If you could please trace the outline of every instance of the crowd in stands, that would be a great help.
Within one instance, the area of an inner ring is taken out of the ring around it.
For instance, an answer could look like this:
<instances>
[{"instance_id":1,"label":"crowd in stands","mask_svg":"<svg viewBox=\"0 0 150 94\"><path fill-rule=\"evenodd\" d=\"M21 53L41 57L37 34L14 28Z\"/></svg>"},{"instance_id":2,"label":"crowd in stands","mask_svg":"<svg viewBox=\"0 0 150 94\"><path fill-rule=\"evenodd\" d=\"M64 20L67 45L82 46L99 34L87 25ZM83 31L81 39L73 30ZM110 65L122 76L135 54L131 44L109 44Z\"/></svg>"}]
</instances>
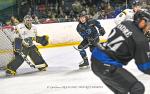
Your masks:
<instances>
[{"instance_id":1,"label":"crowd in stands","mask_svg":"<svg viewBox=\"0 0 150 94\"><path fill-rule=\"evenodd\" d=\"M60 22L73 21L77 21L79 14L82 13L88 14L89 16L95 19L102 19L109 18L107 17L111 15L108 15L115 9L111 6L110 2L105 1L107 2L105 2L100 0L74 0L74 2L70 2L69 4L71 5L67 6L67 4L63 1L65 0L57 0L59 1L55 0L58 2L51 2L46 5L48 6L40 5L38 6L35 11L36 11L35 14L40 18L50 18L55 21Z\"/></svg>"},{"instance_id":2,"label":"crowd in stands","mask_svg":"<svg viewBox=\"0 0 150 94\"><path fill-rule=\"evenodd\" d=\"M102 19L113 18L123 10L128 7L129 9L130 5L129 3L127 7L126 5L126 2L122 2L123 0L119 1L121 0L67 0L46 0L48 2L45 2L45 0L41 0L43 2L30 2L28 12L24 14L26 14L32 15L34 25L35 24L43 23L47 23L64 22L77 21L80 14L86 14L90 17L88 18L98 19ZM15 18L13 15L10 19L10 21L6 21L6 25L7 24L15 25L17 24L22 20ZM144 7L145 6L148 4L147 3L142 3ZM25 8L21 10L24 10L25 12L26 7L23 7ZM148 5L147 8L150 8ZM65 2L67 1L68 3ZM128 0L130 1L132 0ZM26 15L22 15L24 16ZM124 0L125 1L127 0Z\"/></svg>"}]
</instances>

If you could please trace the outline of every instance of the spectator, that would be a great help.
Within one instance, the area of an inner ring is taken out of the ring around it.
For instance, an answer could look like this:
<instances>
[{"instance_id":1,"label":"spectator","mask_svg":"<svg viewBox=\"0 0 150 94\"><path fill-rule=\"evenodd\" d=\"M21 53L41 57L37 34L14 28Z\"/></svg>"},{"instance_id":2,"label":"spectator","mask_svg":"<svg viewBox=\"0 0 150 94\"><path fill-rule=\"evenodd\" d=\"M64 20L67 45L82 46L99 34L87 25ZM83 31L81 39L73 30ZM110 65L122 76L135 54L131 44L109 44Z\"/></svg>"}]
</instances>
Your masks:
<instances>
[{"instance_id":1,"label":"spectator","mask_svg":"<svg viewBox=\"0 0 150 94\"><path fill-rule=\"evenodd\" d=\"M33 18L32 23L35 24L40 24L38 17L35 15L33 15L32 18Z\"/></svg>"},{"instance_id":2,"label":"spectator","mask_svg":"<svg viewBox=\"0 0 150 94\"><path fill-rule=\"evenodd\" d=\"M72 7L75 14L77 14L81 13L81 12L83 9L81 3L77 0L72 4Z\"/></svg>"},{"instance_id":3,"label":"spectator","mask_svg":"<svg viewBox=\"0 0 150 94\"><path fill-rule=\"evenodd\" d=\"M19 24L19 22L16 17L12 16L10 20L11 24L11 25L15 26Z\"/></svg>"}]
</instances>

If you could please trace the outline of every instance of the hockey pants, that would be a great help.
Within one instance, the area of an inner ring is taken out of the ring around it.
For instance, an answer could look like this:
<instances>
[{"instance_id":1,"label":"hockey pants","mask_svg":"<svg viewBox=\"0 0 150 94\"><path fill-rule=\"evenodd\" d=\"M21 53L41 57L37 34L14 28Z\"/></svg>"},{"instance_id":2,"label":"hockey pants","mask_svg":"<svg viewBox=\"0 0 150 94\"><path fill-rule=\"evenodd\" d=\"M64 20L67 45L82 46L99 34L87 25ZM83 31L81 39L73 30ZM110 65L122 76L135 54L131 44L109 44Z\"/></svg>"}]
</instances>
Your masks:
<instances>
[{"instance_id":1,"label":"hockey pants","mask_svg":"<svg viewBox=\"0 0 150 94\"><path fill-rule=\"evenodd\" d=\"M93 57L91 58L92 66L91 64L92 70L102 81L103 81L106 86L114 92L114 94L144 94L145 89L144 85L140 82L129 72L126 69L122 68L118 68L111 65L108 65L104 64L100 61L99 61Z\"/></svg>"},{"instance_id":2,"label":"hockey pants","mask_svg":"<svg viewBox=\"0 0 150 94\"><path fill-rule=\"evenodd\" d=\"M87 58L87 55L85 49L89 47L91 52L92 52L94 48L95 48L97 43L99 42L99 38L96 38L98 39L94 39L96 40L90 43L89 42L87 39L85 39L79 44L78 49L82 49L80 52L81 57L84 59L86 56Z\"/></svg>"},{"instance_id":3,"label":"hockey pants","mask_svg":"<svg viewBox=\"0 0 150 94\"><path fill-rule=\"evenodd\" d=\"M39 49L35 46L33 46L31 47L26 48L24 46L22 51L26 57L28 54L29 56L35 65L41 65L45 64L43 65L48 66L43 58L38 50ZM21 66L24 61L23 57L19 54L20 53L15 52L14 51L15 57L12 61L13 62L10 62L7 66L8 69L15 71Z\"/></svg>"}]
</instances>

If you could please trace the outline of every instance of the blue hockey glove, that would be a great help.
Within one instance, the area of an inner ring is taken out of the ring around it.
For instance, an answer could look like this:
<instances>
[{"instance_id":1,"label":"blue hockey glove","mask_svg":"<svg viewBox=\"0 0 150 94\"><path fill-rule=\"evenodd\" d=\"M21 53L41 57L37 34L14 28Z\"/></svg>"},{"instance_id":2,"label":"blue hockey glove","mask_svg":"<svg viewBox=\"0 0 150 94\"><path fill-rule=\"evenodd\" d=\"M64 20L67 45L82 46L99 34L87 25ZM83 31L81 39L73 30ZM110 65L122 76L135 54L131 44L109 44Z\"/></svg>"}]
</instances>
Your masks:
<instances>
[{"instance_id":1,"label":"blue hockey glove","mask_svg":"<svg viewBox=\"0 0 150 94\"><path fill-rule=\"evenodd\" d=\"M45 35L43 36L39 37L41 36L36 36L36 42L42 44L40 45L44 46L48 45L49 41L48 42L49 38L49 37Z\"/></svg>"}]
</instances>

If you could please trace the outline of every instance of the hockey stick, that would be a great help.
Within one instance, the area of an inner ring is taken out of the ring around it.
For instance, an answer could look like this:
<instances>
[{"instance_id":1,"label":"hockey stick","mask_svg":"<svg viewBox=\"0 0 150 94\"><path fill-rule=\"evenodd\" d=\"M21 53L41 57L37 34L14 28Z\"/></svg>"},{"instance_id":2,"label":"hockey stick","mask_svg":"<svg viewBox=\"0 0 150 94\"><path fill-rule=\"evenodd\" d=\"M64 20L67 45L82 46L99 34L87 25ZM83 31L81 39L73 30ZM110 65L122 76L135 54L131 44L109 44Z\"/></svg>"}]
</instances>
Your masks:
<instances>
[{"instance_id":1,"label":"hockey stick","mask_svg":"<svg viewBox=\"0 0 150 94\"><path fill-rule=\"evenodd\" d=\"M23 52L18 53L20 54L27 63L27 65L28 63L30 67L35 68L36 68L35 65L32 64L23 53Z\"/></svg>"},{"instance_id":2,"label":"hockey stick","mask_svg":"<svg viewBox=\"0 0 150 94\"><path fill-rule=\"evenodd\" d=\"M20 54L27 63L27 65L28 63L30 67L34 68L38 68L45 67L45 63L44 65L40 64L41 65L35 65L29 61L25 55L24 56L23 52L18 53Z\"/></svg>"},{"instance_id":3,"label":"hockey stick","mask_svg":"<svg viewBox=\"0 0 150 94\"><path fill-rule=\"evenodd\" d=\"M78 51L81 51L87 48L88 47L88 43L87 45L82 48L83 49L78 49L77 47L73 46L74 49Z\"/></svg>"},{"instance_id":4,"label":"hockey stick","mask_svg":"<svg viewBox=\"0 0 150 94\"><path fill-rule=\"evenodd\" d=\"M105 50L105 47L100 43L99 43L95 46L98 47L100 49Z\"/></svg>"},{"instance_id":5,"label":"hockey stick","mask_svg":"<svg viewBox=\"0 0 150 94\"><path fill-rule=\"evenodd\" d=\"M91 45L93 44L89 41L91 40L88 40L88 44L83 47L82 49L78 49L77 47L73 46L74 49L78 51L81 51L87 48L88 48L89 45ZM98 36L92 39L93 40L94 40L100 36L100 33ZM97 44L96 43L96 45L97 45Z\"/></svg>"},{"instance_id":6,"label":"hockey stick","mask_svg":"<svg viewBox=\"0 0 150 94\"><path fill-rule=\"evenodd\" d=\"M35 68L39 68L37 67L29 61L25 55L21 52L21 54L19 51L19 53L27 63L27 65L28 63L30 67ZM6 33L2 31L6 36L8 39L12 44L13 46L13 42L10 38Z\"/></svg>"}]
</instances>

